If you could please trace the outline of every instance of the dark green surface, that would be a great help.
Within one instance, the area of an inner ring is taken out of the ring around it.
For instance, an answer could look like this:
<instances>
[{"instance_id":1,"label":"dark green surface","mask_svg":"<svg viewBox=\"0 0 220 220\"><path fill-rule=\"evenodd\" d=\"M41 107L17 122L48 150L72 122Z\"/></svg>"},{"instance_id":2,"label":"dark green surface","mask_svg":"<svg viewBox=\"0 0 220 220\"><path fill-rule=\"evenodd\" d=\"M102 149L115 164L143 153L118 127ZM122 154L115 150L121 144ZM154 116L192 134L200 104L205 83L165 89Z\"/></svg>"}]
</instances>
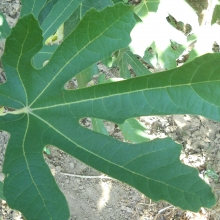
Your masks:
<instances>
[{"instance_id":1,"label":"dark green surface","mask_svg":"<svg viewBox=\"0 0 220 220\"><path fill-rule=\"evenodd\" d=\"M41 10L43 6L47 1L48 0L21 0L21 6L22 4L20 15L20 17L23 17L31 13L32 14L33 14L36 19L37 19Z\"/></svg>"},{"instance_id":2,"label":"dark green surface","mask_svg":"<svg viewBox=\"0 0 220 220\"><path fill-rule=\"evenodd\" d=\"M0 101L1 105L17 109L25 108L26 109L22 114L22 110L16 114L10 114L0 117L0 129L10 132L11 136L7 147L3 171L6 175L4 187L4 192L7 202L11 208L16 209L22 212L26 219L69 219L69 212L66 200L56 184L54 179L50 171L43 158L43 150L45 145L44 135L50 131L50 126L37 115L30 108L34 108L39 100L45 101L44 96L50 89L54 90L46 100L50 100L58 92L57 101L63 100L63 96L60 96L60 92L64 91L64 85L71 77L85 69L101 59L110 56L112 52L128 45L130 38L128 34L131 30L134 24L132 8L119 5L115 7L106 9L100 13L92 9L84 18L78 27L76 31L72 33L56 51L51 60L44 68L38 71L31 66L31 58L42 48L42 32L32 15L27 16L20 20L6 41L5 52L2 58L3 67L6 73L7 83L0 85ZM60 148L69 146L71 150L74 149L74 144L69 145L69 137L61 144ZM55 132L52 136L48 136L50 144L60 135ZM57 116L58 120L62 119L63 113L58 110L58 115L51 112L52 117ZM67 122L66 129L74 133L78 131L71 128ZM75 126L75 118L73 118L73 125ZM67 112L67 117L72 118ZM86 141L86 135L82 138Z\"/></svg>"},{"instance_id":3,"label":"dark green surface","mask_svg":"<svg viewBox=\"0 0 220 220\"><path fill-rule=\"evenodd\" d=\"M88 12L77 27L56 50L49 62L43 69L35 70L31 64L31 58L41 49L43 37L37 21L30 15L21 19L7 40L2 62L7 78L7 83L0 85L0 105L15 108L14 112L0 115L0 129L7 131L11 134L4 161L3 171L6 177L4 181L4 194L10 207L21 211L26 219L69 219L69 212L66 200L56 184L54 179L43 158L43 148L48 145L53 145L100 171L132 186L154 200L166 200L176 206L193 211L197 211L202 207L212 207L215 203L215 198L210 188L203 180L199 178L197 170L182 164L179 159L181 147L169 138L163 139L156 139L147 143L135 144L125 143L87 129L79 125L79 119L89 117L112 121L120 124L129 118L145 115L188 114L198 114L220 122L220 75L219 54L208 54L196 59L192 62L174 70L144 76L118 82L97 85L87 88L70 91L64 89L65 83L71 78L100 60L109 57L114 51L127 47L130 42L130 32L135 23L132 8L122 4L118 4L99 13L93 9Z\"/></svg>"}]
</instances>

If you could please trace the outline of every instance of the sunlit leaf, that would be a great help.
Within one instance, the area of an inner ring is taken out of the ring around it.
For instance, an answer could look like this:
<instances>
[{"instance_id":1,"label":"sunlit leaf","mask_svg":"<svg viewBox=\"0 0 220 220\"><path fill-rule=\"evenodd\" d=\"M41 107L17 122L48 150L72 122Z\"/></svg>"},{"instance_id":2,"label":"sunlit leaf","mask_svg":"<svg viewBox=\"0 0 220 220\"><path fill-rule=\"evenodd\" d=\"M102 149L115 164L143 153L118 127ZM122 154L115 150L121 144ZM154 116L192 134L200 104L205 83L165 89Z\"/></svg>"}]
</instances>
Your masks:
<instances>
[{"instance_id":1,"label":"sunlit leaf","mask_svg":"<svg viewBox=\"0 0 220 220\"><path fill-rule=\"evenodd\" d=\"M6 200L3 194L3 187L4 183L0 181L0 199L5 200Z\"/></svg>"},{"instance_id":2,"label":"sunlit leaf","mask_svg":"<svg viewBox=\"0 0 220 220\"><path fill-rule=\"evenodd\" d=\"M40 69L35 69L32 65L32 57L42 48L43 34L38 22L32 15L26 16L19 21L6 41L5 51L2 60L7 79L5 83L0 85L0 106L9 107L10 111L0 115L0 129L10 133L10 138L6 151L3 169L5 176L3 192L9 206L22 212L26 219L69 219L69 212L66 199L59 189L43 157L43 150L45 146L51 145L55 146L85 163L102 172L134 187L153 200L165 200L180 208L196 212L202 207L212 208L216 201L211 189L198 175L198 170L180 163L181 146L168 138L154 140L137 144L126 143L82 127L79 122L82 118L88 117L122 124L126 119L149 115L190 114L201 115L220 122L220 100L215 97L220 97L220 67L219 62L220 54L208 54L198 58L192 62L175 69L154 74L147 74L140 77L73 90L66 90L65 85L67 81L99 61L109 57L116 51L127 47L131 41L130 33L136 22L133 15L133 8L122 4L118 4L113 7L108 7L99 12L93 9L89 10L74 31L69 34L54 52L47 65Z\"/></svg>"},{"instance_id":3,"label":"sunlit leaf","mask_svg":"<svg viewBox=\"0 0 220 220\"><path fill-rule=\"evenodd\" d=\"M220 5L216 5L214 9L212 17L211 24L214 24L219 18L220 20Z\"/></svg>"},{"instance_id":4,"label":"sunlit leaf","mask_svg":"<svg viewBox=\"0 0 220 220\"><path fill-rule=\"evenodd\" d=\"M78 26L76 31L70 34L63 43L56 51L46 66L40 70L34 69L31 63L31 58L42 48L42 31L32 15L27 16L20 20L6 41L5 52L2 58L3 67L6 73L7 80L5 84L0 85L0 106L9 106L13 109L18 109L0 116L0 129L10 132L11 136L7 147L3 169L6 176L4 183L4 194L10 207L18 210L22 212L26 219L69 219L69 212L66 200L64 196L59 189L50 171L43 158L43 148L48 145L58 138L63 131L54 133L54 138L49 135L48 140L44 139L50 130L47 123L50 123L50 117L58 116L59 121L62 117L52 113L46 114L40 111L43 115L35 115L34 108L42 101L46 106L52 101L54 104L60 100L64 101L64 97L60 95L64 89L64 84L72 77L90 66L99 60L110 56L112 52L128 45L130 39L129 34L134 24L132 8L125 7L121 4L112 8L108 8L100 13L94 10L90 10ZM77 124L73 117L72 125L77 129L70 128L67 122L65 126L67 130L81 138L77 133L82 131L77 118ZM66 147L73 150L76 145L68 138L60 146L59 142L64 140L61 134L61 138L55 146ZM73 116L66 112L64 118L69 115L70 119ZM45 122L42 116L48 117ZM62 123L57 122L64 128ZM54 97L57 101L53 102ZM45 95L48 97L44 99Z\"/></svg>"},{"instance_id":5,"label":"sunlit leaf","mask_svg":"<svg viewBox=\"0 0 220 220\"><path fill-rule=\"evenodd\" d=\"M160 3L160 0L142 0L140 4L138 4L135 8L135 13L141 18L146 18L144 17L148 16L149 11L150 12L156 12Z\"/></svg>"},{"instance_id":6,"label":"sunlit leaf","mask_svg":"<svg viewBox=\"0 0 220 220\"><path fill-rule=\"evenodd\" d=\"M11 30L6 20L4 15L1 13L0 14L0 39L4 39L8 37L11 31Z\"/></svg>"}]
</instances>

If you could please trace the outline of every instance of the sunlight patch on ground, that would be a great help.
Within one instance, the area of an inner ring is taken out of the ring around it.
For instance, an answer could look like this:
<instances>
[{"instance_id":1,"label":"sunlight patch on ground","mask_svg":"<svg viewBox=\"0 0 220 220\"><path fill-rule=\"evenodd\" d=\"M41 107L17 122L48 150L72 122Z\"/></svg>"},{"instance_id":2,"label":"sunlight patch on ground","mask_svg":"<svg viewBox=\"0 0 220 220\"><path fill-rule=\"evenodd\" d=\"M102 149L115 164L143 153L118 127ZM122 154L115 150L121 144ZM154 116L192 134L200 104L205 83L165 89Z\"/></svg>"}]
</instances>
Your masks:
<instances>
[{"instance_id":1,"label":"sunlight patch on ground","mask_svg":"<svg viewBox=\"0 0 220 220\"><path fill-rule=\"evenodd\" d=\"M113 184L109 181L105 182L103 182L102 179L100 184L102 189L102 194L98 202L98 210L101 211L105 206L109 200L110 198L110 192L112 185Z\"/></svg>"}]
</instances>

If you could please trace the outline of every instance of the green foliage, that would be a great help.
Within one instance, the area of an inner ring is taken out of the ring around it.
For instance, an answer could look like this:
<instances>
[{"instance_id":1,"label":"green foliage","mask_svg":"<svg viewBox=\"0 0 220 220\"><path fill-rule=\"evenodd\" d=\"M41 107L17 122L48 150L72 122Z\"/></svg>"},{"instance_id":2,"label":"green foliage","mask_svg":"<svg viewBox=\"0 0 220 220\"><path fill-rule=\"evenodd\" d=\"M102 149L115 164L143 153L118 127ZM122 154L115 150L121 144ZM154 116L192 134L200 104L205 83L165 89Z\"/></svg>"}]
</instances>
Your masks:
<instances>
[{"instance_id":1,"label":"green foliage","mask_svg":"<svg viewBox=\"0 0 220 220\"><path fill-rule=\"evenodd\" d=\"M219 18L220 20L220 5L216 5L214 9L214 10L211 22L212 26Z\"/></svg>"},{"instance_id":2,"label":"green foliage","mask_svg":"<svg viewBox=\"0 0 220 220\"><path fill-rule=\"evenodd\" d=\"M0 199L5 200L6 200L3 194L3 184L4 186L3 182L0 181Z\"/></svg>"},{"instance_id":3,"label":"green foliage","mask_svg":"<svg viewBox=\"0 0 220 220\"><path fill-rule=\"evenodd\" d=\"M205 177L208 177L212 179L217 183L219 179L219 177L217 173L212 169L209 169L205 171Z\"/></svg>"},{"instance_id":4,"label":"green foliage","mask_svg":"<svg viewBox=\"0 0 220 220\"><path fill-rule=\"evenodd\" d=\"M83 0L82 4L79 5L75 13L73 13L69 19L65 22L65 36L66 36L75 28L86 13L86 12L92 8L94 8L98 11L102 10L103 9L108 6L112 6L113 4L111 0L104 0L100 1L92 0Z\"/></svg>"},{"instance_id":5,"label":"green foliage","mask_svg":"<svg viewBox=\"0 0 220 220\"><path fill-rule=\"evenodd\" d=\"M135 12L138 16L142 18L147 16L149 12L156 12L160 3L160 0L142 0L135 9Z\"/></svg>"},{"instance_id":6,"label":"green foliage","mask_svg":"<svg viewBox=\"0 0 220 220\"><path fill-rule=\"evenodd\" d=\"M46 154L50 155L50 151L47 147L43 147L45 148L43 149Z\"/></svg>"},{"instance_id":7,"label":"green foliage","mask_svg":"<svg viewBox=\"0 0 220 220\"><path fill-rule=\"evenodd\" d=\"M220 121L220 102L217 98L220 94L219 82L220 78L219 54L206 54L178 68L172 64L184 48L174 39L168 39L168 50L163 50L158 38L141 48L141 56L135 46L134 32L149 23L147 16L155 16L160 2L143 0L140 5L134 7L126 6L122 3L109 7L114 1L89 1L85 0L59 1L40 1L35 5L35 1L23 0L21 18L11 32L5 32L2 36L7 38L4 54L1 60L6 74L7 81L0 85L0 106L6 106L9 112L0 107L0 130L8 131L11 135L6 151L3 169L5 176L3 193L9 206L22 212L26 219L69 219L68 205L64 196L59 189L43 157L43 153L46 146L53 145L96 169L137 189L155 201L165 200L183 209L197 211L202 207L212 207L216 201L211 189L203 180L199 178L197 170L181 163L179 159L181 146L169 138L150 140L144 134L145 127L134 118L147 115L191 114L204 116L213 120ZM102 60L107 61L114 53L113 64L119 67L121 76L126 80L115 82L102 83L106 80L100 77L100 84L89 87L85 86L97 72L96 63ZM119 125L124 134L126 140L130 142L121 142L107 135L107 131L103 125L103 120L111 121ZM45 45L46 39L58 29L64 23L64 33L63 42L59 45L49 46ZM153 67L161 65L170 70L153 74L145 67L145 61ZM79 120L86 117L92 118L94 130L88 130L79 124ZM74 75L78 82L79 89L73 90L65 90L65 85ZM129 71L130 66L137 77L132 78ZM142 58L138 59L131 51L135 51ZM171 30L175 29L166 21L166 26ZM81 9L85 13L78 18ZM140 19L135 19L133 10ZM69 25L75 18L75 24ZM4 23L0 31L6 28Z\"/></svg>"},{"instance_id":8,"label":"green foliage","mask_svg":"<svg viewBox=\"0 0 220 220\"><path fill-rule=\"evenodd\" d=\"M209 178L208 177L212 179L217 183L219 179L219 176L212 167L211 168L209 164L208 163L207 169L204 174L205 174L205 178Z\"/></svg>"},{"instance_id":9,"label":"green foliage","mask_svg":"<svg viewBox=\"0 0 220 220\"><path fill-rule=\"evenodd\" d=\"M9 35L11 30L5 18L1 12L0 14L0 40L3 39L4 39Z\"/></svg>"},{"instance_id":10,"label":"green foliage","mask_svg":"<svg viewBox=\"0 0 220 220\"><path fill-rule=\"evenodd\" d=\"M128 68L128 65L130 65L134 71L137 77L138 76L142 76L151 73L141 62L129 49L126 48L119 51L119 54L116 60L115 61L115 65L119 66L120 74L121 77L126 79L131 78L131 76L130 72Z\"/></svg>"},{"instance_id":11,"label":"green foliage","mask_svg":"<svg viewBox=\"0 0 220 220\"><path fill-rule=\"evenodd\" d=\"M49 14L45 14L48 15L44 17L42 22L41 23L41 27L43 31L43 35L44 39L45 40L55 32L60 25L70 17L75 10L77 10L79 4L81 4L83 0L65 0L61 1L58 1L53 7Z\"/></svg>"},{"instance_id":12,"label":"green foliage","mask_svg":"<svg viewBox=\"0 0 220 220\"><path fill-rule=\"evenodd\" d=\"M127 140L131 142L132 143L140 143L144 142L149 141L149 139L146 133L145 134L145 130L147 130L145 126L137 120L133 118L129 119L127 119L123 124L119 124L119 126L122 131L124 135L125 140Z\"/></svg>"},{"instance_id":13,"label":"green foliage","mask_svg":"<svg viewBox=\"0 0 220 220\"><path fill-rule=\"evenodd\" d=\"M38 0L37 2L32 0L29 1L25 0L21 0L22 5L21 14L20 12L20 17L21 17L25 16L29 14L33 14L36 19L37 19L41 10L43 5L50 0Z\"/></svg>"},{"instance_id":14,"label":"green foliage","mask_svg":"<svg viewBox=\"0 0 220 220\"><path fill-rule=\"evenodd\" d=\"M40 25L43 30L44 42L51 35L64 23L64 27L63 38L65 38L73 31L87 11L91 8L96 8L94 9L100 10L112 5L112 1L108 0L97 1L93 0L73 0L61 1L55 0L50 3L50 1L46 4L45 4L40 13L39 17ZM49 60L54 52L57 48L57 45L50 46L44 45L38 53L34 57L32 62L36 68L42 68L44 61Z\"/></svg>"}]
</instances>

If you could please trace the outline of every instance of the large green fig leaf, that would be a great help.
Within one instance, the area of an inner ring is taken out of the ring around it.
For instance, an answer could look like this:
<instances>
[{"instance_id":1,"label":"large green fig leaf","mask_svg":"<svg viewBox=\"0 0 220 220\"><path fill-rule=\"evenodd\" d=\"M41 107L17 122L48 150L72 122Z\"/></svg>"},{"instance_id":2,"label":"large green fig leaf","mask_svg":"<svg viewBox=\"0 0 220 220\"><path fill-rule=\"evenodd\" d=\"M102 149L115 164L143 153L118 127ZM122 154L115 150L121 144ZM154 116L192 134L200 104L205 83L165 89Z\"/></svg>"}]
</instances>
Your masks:
<instances>
[{"instance_id":1,"label":"large green fig leaf","mask_svg":"<svg viewBox=\"0 0 220 220\"><path fill-rule=\"evenodd\" d=\"M146 143L136 144L123 143L111 137L97 133L80 126L79 120L84 117L98 118L122 124L126 119L145 115L188 114L199 114L220 122L220 101L216 97L220 96L219 79L220 67L218 63L220 54L202 56L193 62L176 69L117 82L105 84L74 90L65 90L64 84L71 78L96 62L110 56L114 51L127 47L130 41L129 34L135 23L131 7L118 4L113 7L98 12L93 9L88 12L77 27L56 50L49 62L44 68L37 70L31 64L31 59L42 47L42 32L37 22L32 15L26 16L19 21L6 41L5 51L2 60L7 79L6 83L0 85L0 106L6 106L9 111L3 111L0 115L0 129L9 132L11 136L7 147L3 169L5 176L3 193L9 206L22 212L26 219L69 219L69 213L66 201L56 184L43 158L43 150L46 145L53 145L100 171L134 187L154 200L166 200L176 206L197 212L201 207L212 207L215 203L215 198L207 184L199 178L197 170L182 164L179 159L181 147L169 138L163 139L157 139Z\"/></svg>"},{"instance_id":2,"label":"large green fig leaf","mask_svg":"<svg viewBox=\"0 0 220 220\"><path fill-rule=\"evenodd\" d=\"M21 19L13 30L10 36L6 41L5 51L2 60L7 79L6 83L0 86L0 100L1 106L7 106L12 108L17 110L7 114L3 117L0 117L0 129L4 129L12 134L7 148L3 170L6 176L4 183L4 194L9 205L13 208L21 211L27 219L68 219L69 215L67 203L63 195L58 188L47 166L44 161L42 153L45 145L42 138L49 127L36 117L29 117L29 110L42 96L42 101L44 102L43 94L47 92L55 86L58 93L57 99L64 99L60 95L64 87L65 82L75 75L93 64L103 58L109 57L114 51L127 46L130 41L129 34L134 24L132 8L121 5L112 8L108 8L99 14L96 10L91 10L78 26L77 30L70 35L57 50L52 59L44 68L38 71L31 66L31 58L41 49L43 37L37 21L30 15ZM53 137L49 137L50 141L52 143ZM73 143L71 149L75 148ZM62 147L66 144L62 142ZM2 112L1 116L6 113ZM18 110L21 114L17 114Z\"/></svg>"}]
</instances>

